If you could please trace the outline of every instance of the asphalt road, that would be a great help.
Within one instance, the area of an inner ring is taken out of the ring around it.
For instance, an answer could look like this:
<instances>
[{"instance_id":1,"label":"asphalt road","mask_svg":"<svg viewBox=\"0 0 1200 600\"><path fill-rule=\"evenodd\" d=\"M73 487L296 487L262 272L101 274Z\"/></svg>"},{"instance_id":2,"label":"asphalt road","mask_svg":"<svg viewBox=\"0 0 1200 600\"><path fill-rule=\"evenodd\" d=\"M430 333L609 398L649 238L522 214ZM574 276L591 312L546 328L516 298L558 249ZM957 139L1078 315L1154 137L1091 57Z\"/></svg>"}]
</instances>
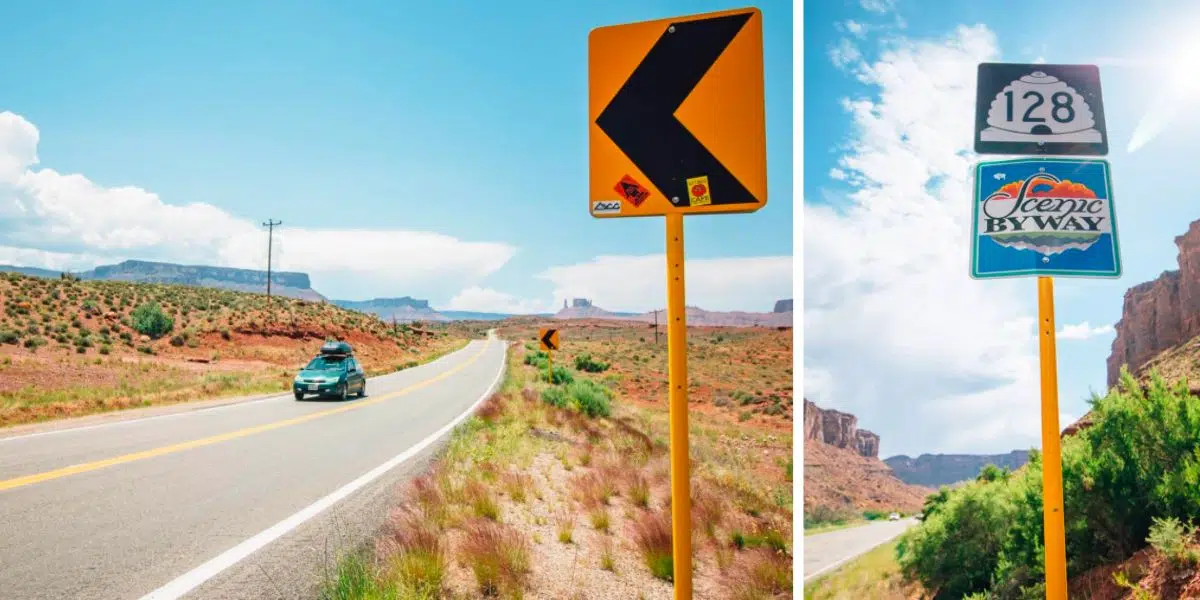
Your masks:
<instances>
[{"instance_id":1,"label":"asphalt road","mask_svg":"<svg viewBox=\"0 0 1200 600\"><path fill-rule=\"evenodd\" d=\"M911 518L897 521L885 521L844 529L804 537L804 580L808 581L818 576L829 574L847 562L894 538L919 522L915 519Z\"/></svg>"},{"instance_id":2,"label":"asphalt road","mask_svg":"<svg viewBox=\"0 0 1200 600\"><path fill-rule=\"evenodd\" d=\"M448 432L500 383L504 364L504 342L489 338L429 364L369 380L366 399L296 402L290 394L220 407L0 439L0 597L28 599L249 598L297 598L309 596L335 552L365 542L384 519L397 487L428 461Z\"/></svg>"}]
</instances>

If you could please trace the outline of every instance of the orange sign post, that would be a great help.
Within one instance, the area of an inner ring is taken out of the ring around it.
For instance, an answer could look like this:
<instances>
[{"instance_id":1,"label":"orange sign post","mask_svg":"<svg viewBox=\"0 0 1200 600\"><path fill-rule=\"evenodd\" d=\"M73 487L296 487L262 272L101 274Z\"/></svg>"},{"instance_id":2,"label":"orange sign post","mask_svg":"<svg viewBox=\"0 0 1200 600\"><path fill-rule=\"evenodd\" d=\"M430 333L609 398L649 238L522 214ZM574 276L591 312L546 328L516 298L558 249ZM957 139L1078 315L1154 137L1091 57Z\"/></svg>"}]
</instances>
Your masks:
<instances>
[{"instance_id":1,"label":"orange sign post","mask_svg":"<svg viewBox=\"0 0 1200 600\"><path fill-rule=\"evenodd\" d=\"M598 218L664 216L666 222L668 375L670 423L670 459L674 595L676 600L692 599L689 451L688 447L687 344L685 304L683 218L687 214L749 213L765 207L767 195L762 27L762 14L757 8L742 9L597 28L589 34L589 213Z\"/></svg>"}]
</instances>

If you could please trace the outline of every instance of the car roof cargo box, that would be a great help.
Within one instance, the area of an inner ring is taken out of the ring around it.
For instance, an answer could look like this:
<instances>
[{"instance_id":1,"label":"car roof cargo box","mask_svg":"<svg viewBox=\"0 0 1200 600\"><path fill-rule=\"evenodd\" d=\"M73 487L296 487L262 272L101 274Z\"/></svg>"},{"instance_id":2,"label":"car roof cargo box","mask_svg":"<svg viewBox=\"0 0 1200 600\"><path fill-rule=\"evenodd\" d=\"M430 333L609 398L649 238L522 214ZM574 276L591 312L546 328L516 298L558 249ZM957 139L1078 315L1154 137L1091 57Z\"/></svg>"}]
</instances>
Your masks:
<instances>
[{"instance_id":1,"label":"car roof cargo box","mask_svg":"<svg viewBox=\"0 0 1200 600\"><path fill-rule=\"evenodd\" d=\"M326 341L321 347L320 352L324 355L351 355L353 352L351 347L348 343L339 341Z\"/></svg>"}]
</instances>

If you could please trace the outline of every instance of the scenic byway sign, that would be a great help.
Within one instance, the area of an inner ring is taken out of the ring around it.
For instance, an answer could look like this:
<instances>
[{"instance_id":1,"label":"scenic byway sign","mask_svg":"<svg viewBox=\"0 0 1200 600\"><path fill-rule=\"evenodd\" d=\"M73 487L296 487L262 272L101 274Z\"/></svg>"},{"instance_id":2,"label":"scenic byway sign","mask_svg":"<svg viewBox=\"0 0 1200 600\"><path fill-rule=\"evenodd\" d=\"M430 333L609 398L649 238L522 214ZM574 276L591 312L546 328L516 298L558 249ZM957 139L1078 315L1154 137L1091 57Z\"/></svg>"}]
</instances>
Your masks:
<instances>
[{"instance_id":1,"label":"scenic byway sign","mask_svg":"<svg viewBox=\"0 0 1200 600\"><path fill-rule=\"evenodd\" d=\"M974 150L981 154L1017 154L1101 156L1108 154L1108 137L1105 123L1098 66L1092 65L1073 65L980 63L977 73L976 116Z\"/></svg>"},{"instance_id":2,"label":"scenic byway sign","mask_svg":"<svg viewBox=\"0 0 1200 600\"><path fill-rule=\"evenodd\" d=\"M978 278L1033 276L1071 276L1117 278L1122 273L1108 161L1060 158L1029 158L1013 160L980 162L975 168L971 277Z\"/></svg>"},{"instance_id":3,"label":"scenic byway sign","mask_svg":"<svg viewBox=\"0 0 1200 600\"><path fill-rule=\"evenodd\" d=\"M767 200L762 18L760 10L750 8L596 28L589 33L589 212L599 218L752 212L762 208Z\"/></svg>"},{"instance_id":4,"label":"scenic byway sign","mask_svg":"<svg viewBox=\"0 0 1200 600\"><path fill-rule=\"evenodd\" d=\"M539 340L542 351L559 350L559 335L557 329L541 329L539 332Z\"/></svg>"}]
</instances>

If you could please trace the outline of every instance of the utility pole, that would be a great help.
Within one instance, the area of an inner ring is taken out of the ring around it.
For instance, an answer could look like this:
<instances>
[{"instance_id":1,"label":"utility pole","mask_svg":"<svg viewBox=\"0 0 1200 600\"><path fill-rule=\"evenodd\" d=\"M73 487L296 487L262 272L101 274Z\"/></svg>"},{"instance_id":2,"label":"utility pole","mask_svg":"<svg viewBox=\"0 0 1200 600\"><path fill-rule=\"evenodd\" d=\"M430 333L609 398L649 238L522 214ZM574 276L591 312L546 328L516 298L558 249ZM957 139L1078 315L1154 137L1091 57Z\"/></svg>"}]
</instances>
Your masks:
<instances>
[{"instance_id":1,"label":"utility pole","mask_svg":"<svg viewBox=\"0 0 1200 600\"><path fill-rule=\"evenodd\" d=\"M659 343L659 339L658 316L658 312L657 308L654 312L654 318L655 340L656 347Z\"/></svg>"},{"instance_id":2,"label":"utility pole","mask_svg":"<svg viewBox=\"0 0 1200 600\"><path fill-rule=\"evenodd\" d=\"M271 264L272 256L273 234L273 230L275 226L281 225L282 221L274 220L269 220L261 225L269 228L268 245L267 285L267 290L268 302L270 301L271 293Z\"/></svg>"}]
</instances>

